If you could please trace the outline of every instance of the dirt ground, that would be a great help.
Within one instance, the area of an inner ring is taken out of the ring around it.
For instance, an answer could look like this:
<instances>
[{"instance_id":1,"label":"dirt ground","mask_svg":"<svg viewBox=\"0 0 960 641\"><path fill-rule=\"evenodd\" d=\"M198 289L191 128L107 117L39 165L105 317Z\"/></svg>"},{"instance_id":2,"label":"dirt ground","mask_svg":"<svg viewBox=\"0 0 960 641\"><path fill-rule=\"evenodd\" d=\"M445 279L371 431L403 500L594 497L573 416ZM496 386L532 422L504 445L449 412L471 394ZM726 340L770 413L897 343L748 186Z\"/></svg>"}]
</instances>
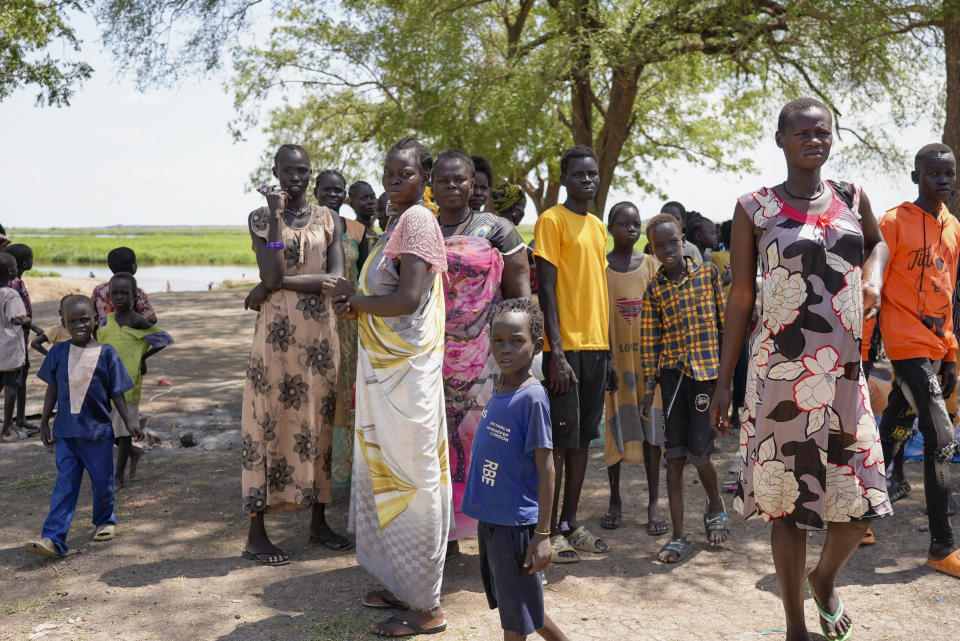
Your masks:
<instances>
[{"instance_id":1,"label":"dirt ground","mask_svg":"<svg viewBox=\"0 0 960 641\"><path fill-rule=\"evenodd\" d=\"M0 503L5 511L0 538L0 639L97 640L343 641L376 638L365 630L382 613L361 608L357 597L377 585L349 553L335 553L307 542L307 512L269 516L267 525L275 541L292 555L294 563L277 568L254 565L240 558L247 522L240 509L239 423L242 383L255 315L242 309L242 290L151 295L162 325L178 342L150 361L141 411L163 442L148 449L137 478L117 494L118 538L108 543L91 543L91 503L86 479L68 543L77 553L60 560L44 560L23 551L24 541L39 536L55 474L53 458L36 438L0 445ZM582 563L550 567L545 595L547 610L572 640L783 640L783 618L769 552L767 525L733 517L730 541L718 552L707 549L701 521L704 498L690 471L687 480L687 534L697 547L693 557L679 566L661 566L654 559L664 539L645 534L646 487L640 467L624 467L625 518L621 529L607 533L598 526L608 498L602 451L598 447L591 456L580 513L594 532L604 534L612 549L607 555L585 555ZM907 464L914 493L896 505L897 515L876 524L877 545L859 550L839 580L838 589L856 623L855 640L956 639L960 623L960 581L928 570L923 564L927 540L919 463ZM442 594L448 629L437 641L501 639L497 613L487 609L478 572L475 539L463 544L464 554L447 565ZM340 491L328 512L335 529L345 530L348 494ZM57 321L56 301L36 304L36 323L47 327ZM737 445L734 438L724 439L717 464L723 478ZM39 411L43 386L33 377L28 413ZM820 639L813 603L807 598L807 619L814 639ZM810 534L810 566L824 540L822 532ZM200 446L181 449L178 436L192 431ZM157 387L160 377L170 378L173 387ZM31 354L34 372L42 358Z\"/></svg>"}]
</instances>

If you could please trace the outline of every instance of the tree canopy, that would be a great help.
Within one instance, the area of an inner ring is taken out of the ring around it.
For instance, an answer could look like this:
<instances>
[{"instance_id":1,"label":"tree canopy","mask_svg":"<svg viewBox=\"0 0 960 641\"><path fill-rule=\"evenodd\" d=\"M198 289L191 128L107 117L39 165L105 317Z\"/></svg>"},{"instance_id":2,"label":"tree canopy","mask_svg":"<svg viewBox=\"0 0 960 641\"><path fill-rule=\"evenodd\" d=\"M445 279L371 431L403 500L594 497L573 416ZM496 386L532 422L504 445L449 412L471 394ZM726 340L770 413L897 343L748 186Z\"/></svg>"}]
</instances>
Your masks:
<instances>
[{"instance_id":1,"label":"tree canopy","mask_svg":"<svg viewBox=\"0 0 960 641\"><path fill-rule=\"evenodd\" d=\"M37 91L37 104L68 105L72 94L93 71L87 63L54 56L51 51L55 44L61 44L64 51L79 51L79 43L66 15L70 12L83 12L90 4L89 0L63 0L48 2L33 0L0 0L0 102L19 90L26 89Z\"/></svg>"},{"instance_id":2,"label":"tree canopy","mask_svg":"<svg viewBox=\"0 0 960 641\"><path fill-rule=\"evenodd\" d=\"M596 205L600 212L613 180L654 191L657 175L669 160L680 158L720 169L751 170L750 152L758 135L772 135L771 116L786 98L814 94L832 107L850 159L902 167L903 151L890 147L888 132L924 119L943 121L944 32L959 0L687 0L179 0L97 0L96 12L105 40L124 69L135 73L142 84L161 83L217 68L230 46L235 74L230 84L239 114L232 126L239 137L250 127L263 126L275 144L296 140L306 145L320 164L355 170L367 167L395 139L412 132L435 148L454 146L490 158L499 180L520 181L541 210L558 197L558 155L574 142L591 145L599 156L602 182ZM237 46L256 15L271 17L270 33L247 32L256 45ZM69 0L49 7L78 7L93 0ZM263 170L270 166L265 149Z\"/></svg>"}]
</instances>

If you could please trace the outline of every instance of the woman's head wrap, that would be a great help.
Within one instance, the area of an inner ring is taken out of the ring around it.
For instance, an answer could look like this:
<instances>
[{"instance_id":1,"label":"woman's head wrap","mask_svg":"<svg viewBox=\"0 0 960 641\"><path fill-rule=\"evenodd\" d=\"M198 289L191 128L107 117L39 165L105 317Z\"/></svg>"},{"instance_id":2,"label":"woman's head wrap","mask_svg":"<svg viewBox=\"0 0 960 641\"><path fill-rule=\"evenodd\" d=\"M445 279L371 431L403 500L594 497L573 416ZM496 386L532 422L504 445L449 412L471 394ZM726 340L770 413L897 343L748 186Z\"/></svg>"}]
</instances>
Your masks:
<instances>
[{"instance_id":1,"label":"woman's head wrap","mask_svg":"<svg viewBox=\"0 0 960 641\"><path fill-rule=\"evenodd\" d=\"M499 214L505 213L511 208L525 199L524 192L520 186L511 184L503 184L491 190L491 197L494 210Z\"/></svg>"}]
</instances>

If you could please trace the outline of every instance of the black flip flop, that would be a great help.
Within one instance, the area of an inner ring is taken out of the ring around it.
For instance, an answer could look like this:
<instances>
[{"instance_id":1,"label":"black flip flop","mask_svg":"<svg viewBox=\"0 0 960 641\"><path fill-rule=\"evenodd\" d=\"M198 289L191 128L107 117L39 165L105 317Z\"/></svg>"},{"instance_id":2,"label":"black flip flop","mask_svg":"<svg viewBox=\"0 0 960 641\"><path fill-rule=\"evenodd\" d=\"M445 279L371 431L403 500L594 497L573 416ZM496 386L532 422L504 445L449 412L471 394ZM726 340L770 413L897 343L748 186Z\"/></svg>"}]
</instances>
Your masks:
<instances>
[{"instance_id":1,"label":"black flip flop","mask_svg":"<svg viewBox=\"0 0 960 641\"><path fill-rule=\"evenodd\" d=\"M309 539L311 543L322 545L326 548L332 551L347 551L352 550L354 546L352 542L346 537L338 535L334 537L327 538L310 535Z\"/></svg>"},{"instance_id":2,"label":"black flip flop","mask_svg":"<svg viewBox=\"0 0 960 641\"><path fill-rule=\"evenodd\" d=\"M622 512L614 514L607 512L600 519L600 525L605 529L611 530L619 528L622 522Z\"/></svg>"},{"instance_id":3,"label":"black flip flop","mask_svg":"<svg viewBox=\"0 0 960 641\"><path fill-rule=\"evenodd\" d=\"M251 553L244 549L241 557L247 560L269 566L282 566L290 563L290 559L282 559L278 561L271 561L267 558L271 556L282 555L283 553L278 551L276 552Z\"/></svg>"},{"instance_id":4,"label":"black flip flop","mask_svg":"<svg viewBox=\"0 0 960 641\"><path fill-rule=\"evenodd\" d=\"M388 597L386 591L373 591L366 594L361 597L360 601L363 606L373 609L394 609L405 610L409 609L407 606L396 600ZM364 600L370 596L374 596L382 601L384 604L374 604Z\"/></svg>"},{"instance_id":5,"label":"black flip flop","mask_svg":"<svg viewBox=\"0 0 960 641\"><path fill-rule=\"evenodd\" d=\"M687 558L691 552L693 547L692 543L682 538L673 538L663 545L658 553L658 561L659 559L659 554L665 551L674 552L677 556L676 560L659 562L667 565L679 564Z\"/></svg>"},{"instance_id":6,"label":"black flip flop","mask_svg":"<svg viewBox=\"0 0 960 641\"><path fill-rule=\"evenodd\" d=\"M648 535L653 536L660 536L667 533L669 527L663 518L647 522L647 527L646 527Z\"/></svg>"},{"instance_id":7,"label":"black flip flop","mask_svg":"<svg viewBox=\"0 0 960 641\"><path fill-rule=\"evenodd\" d=\"M403 619L402 615L395 615L379 623L388 625L393 624L401 625L412 631L408 633L391 635L378 633L371 628L371 632L380 636L392 638L408 637L423 634L436 634L445 631L447 626L446 622L439 625L427 628L423 628Z\"/></svg>"}]
</instances>

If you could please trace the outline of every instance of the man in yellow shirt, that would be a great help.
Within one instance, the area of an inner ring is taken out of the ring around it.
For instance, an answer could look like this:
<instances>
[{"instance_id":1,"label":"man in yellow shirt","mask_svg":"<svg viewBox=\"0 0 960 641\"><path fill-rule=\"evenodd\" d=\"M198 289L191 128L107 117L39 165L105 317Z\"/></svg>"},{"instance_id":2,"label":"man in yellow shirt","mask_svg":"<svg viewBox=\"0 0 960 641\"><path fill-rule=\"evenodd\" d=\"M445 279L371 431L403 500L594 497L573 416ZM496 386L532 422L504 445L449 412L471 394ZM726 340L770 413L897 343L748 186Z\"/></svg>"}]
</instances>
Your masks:
<instances>
[{"instance_id":1,"label":"man in yellow shirt","mask_svg":"<svg viewBox=\"0 0 960 641\"><path fill-rule=\"evenodd\" d=\"M606 229L600 219L587 211L599 184L598 162L590 147L578 145L565 151L560 160L561 181L567 192L567 200L543 212L535 225L535 259L539 285L538 296L545 319L545 345L543 371L549 391L556 475L551 540L553 547L553 562L566 563L580 560L575 550L603 553L609 550L608 545L577 522L577 510L587 465L587 451L590 441L598 437L606 390L615 391L618 383L609 341L609 310L606 279ZM561 507L559 502L566 464L568 476Z\"/></svg>"}]
</instances>

